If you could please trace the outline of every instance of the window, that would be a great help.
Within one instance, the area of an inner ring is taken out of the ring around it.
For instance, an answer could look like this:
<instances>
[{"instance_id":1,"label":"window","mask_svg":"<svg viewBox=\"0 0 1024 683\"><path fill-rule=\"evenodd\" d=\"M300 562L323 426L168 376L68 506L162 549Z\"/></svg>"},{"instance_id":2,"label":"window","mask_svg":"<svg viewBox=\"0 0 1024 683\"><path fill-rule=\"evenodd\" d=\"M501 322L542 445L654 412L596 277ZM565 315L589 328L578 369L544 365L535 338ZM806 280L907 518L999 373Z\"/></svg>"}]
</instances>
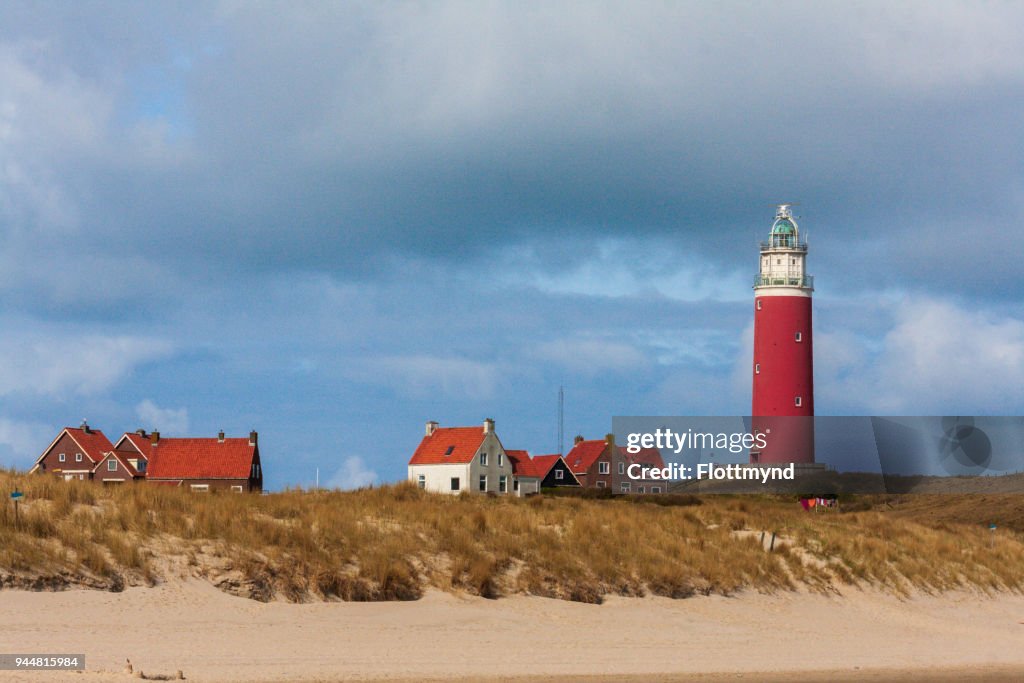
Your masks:
<instances>
[{"instance_id":1,"label":"window","mask_svg":"<svg viewBox=\"0 0 1024 683\"><path fill-rule=\"evenodd\" d=\"M113 472L117 470L117 461L113 459L108 459L107 463L107 467L108 471Z\"/></svg>"},{"instance_id":2,"label":"window","mask_svg":"<svg viewBox=\"0 0 1024 683\"><path fill-rule=\"evenodd\" d=\"M65 462L66 460L66 454L64 453L60 453L58 457L59 462Z\"/></svg>"},{"instance_id":3,"label":"window","mask_svg":"<svg viewBox=\"0 0 1024 683\"><path fill-rule=\"evenodd\" d=\"M638 486L636 492L640 494L641 494L645 493L645 487L643 486Z\"/></svg>"},{"instance_id":4,"label":"window","mask_svg":"<svg viewBox=\"0 0 1024 683\"><path fill-rule=\"evenodd\" d=\"M802 397L796 395L795 400L795 406L799 408L802 404Z\"/></svg>"},{"instance_id":5,"label":"window","mask_svg":"<svg viewBox=\"0 0 1024 683\"><path fill-rule=\"evenodd\" d=\"M755 374L760 374L760 365L761 364L757 363L755 365Z\"/></svg>"},{"instance_id":6,"label":"window","mask_svg":"<svg viewBox=\"0 0 1024 683\"><path fill-rule=\"evenodd\" d=\"M480 475L479 479L478 490L482 492L487 492L487 475Z\"/></svg>"},{"instance_id":7,"label":"window","mask_svg":"<svg viewBox=\"0 0 1024 683\"><path fill-rule=\"evenodd\" d=\"M757 299L756 302L756 310L761 310L762 308L762 301L759 299Z\"/></svg>"},{"instance_id":8,"label":"window","mask_svg":"<svg viewBox=\"0 0 1024 683\"><path fill-rule=\"evenodd\" d=\"M606 482L602 481L598 481L595 485L599 488L605 488L606 486Z\"/></svg>"},{"instance_id":9,"label":"window","mask_svg":"<svg viewBox=\"0 0 1024 683\"><path fill-rule=\"evenodd\" d=\"M502 467L503 465L503 458L504 454L500 452L498 454L498 467Z\"/></svg>"},{"instance_id":10,"label":"window","mask_svg":"<svg viewBox=\"0 0 1024 683\"><path fill-rule=\"evenodd\" d=\"M563 479L564 473L562 470L559 469L555 471L555 480L559 480Z\"/></svg>"},{"instance_id":11,"label":"window","mask_svg":"<svg viewBox=\"0 0 1024 683\"><path fill-rule=\"evenodd\" d=\"M507 475L500 475L499 480L499 493L507 493Z\"/></svg>"},{"instance_id":12,"label":"window","mask_svg":"<svg viewBox=\"0 0 1024 683\"><path fill-rule=\"evenodd\" d=\"M658 486L652 486L651 489L651 493L660 493L662 489Z\"/></svg>"},{"instance_id":13,"label":"window","mask_svg":"<svg viewBox=\"0 0 1024 683\"><path fill-rule=\"evenodd\" d=\"M621 475L625 474L625 464L621 461L618 465L618 473Z\"/></svg>"},{"instance_id":14,"label":"window","mask_svg":"<svg viewBox=\"0 0 1024 683\"><path fill-rule=\"evenodd\" d=\"M518 479L513 480L513 490L517 492L519 491L520 487L520 483Z\"/></svg>"},{"instance_id":15,"label":"window","mask_svg":"<svg viewBox=\"0 0 1024 683\"><path fill-rule=\"evenodd\" d=\"M480 465L483 466L487 466L487 453L485 452L481 452L479 456Z\"/></svg>"},{"instance_id":16,"label":"window","mask_svg":"<svg viewBox=\"0 0 1024 683\"><path fill-rule=\"evenodd\" d=\"M604 460L599 463L599 474L606 475L610 473L610 464Z\"/></svg>"},{"instance_id":17,"label":"window","mask_svg":"<svg viewBox=\"0 0 1024 683\"><path fill-rule=\"evenodd\" d=\"M209 485L205 484L193 484L189 486L192 492L209 492Z\"/></svg>"},{"instance_id":18,"label":"window","mask_svg":"<svg viewBox=\"0 0 1024 683\"><path fill-rule=\"evenodd\" d=\"M444 454L446 456L450 456L454 450L455 446L454 445L450 445Z\"/></svg>"},{"instance_id":19,"label":"window","mask_svg":"<svg viewBox=\"0 0 1024 683\"><path fill-rule=\"evenodd\" d=\"M84 480L84 474L79 474L78 476L79 480Z\"/></svg>"},{"instance_id":20,"label":"window","mask_svg":"<svg viewBox=\"0 0 1024 683\"><path fill-rule=\"evenodd\" d=\"M800 332L796 332L795 335L795 341L797 342L801 342L802 340L802 333Z\"/></svg>"},{"instance_id":21,"label":"window","mask_svg":"<svg viewBox=\"0 0 1024 683\"><path fill-rule=\"evenodd\" d=\"M418 475L417 481L419 489L425 489L425 475Z\"/></svg>"},{"instance_id":22,"label":"window","mask_svg":"<svg viewBox=\"0 0 1024 683\"><path fill-rule=\"evenodd\" d=\"M622 493L629 493L630 491L631 486L630 482L622 482L620 485L620 489Z\"/></svg>"},{"instance_id":23,"label":"window","mask_svg":"<svg viewBox=\"0 0 1024 683\"><path fill-rule=\"evenodd\" d=\"M781 265L781 259L777 259L777 265Z\"/></svg>"},{"instance_id":24,"label":"window","mask_svg":"<svg viewBox=\"0 0 1024 683\"><path fill-rule=\"evenodd\" d=\"M77 462L81 462L82 460L82 454L80 453L76 453L75 461Z\"/></svg>"},{"instance_id":25,"label":"window","mask_svg":"<svg viewBox=\"0 0 1024 683\"><path fill-rule=\"evenodd\" d=\"M453 491L460 491L460 480L457 476L450 479L450 489Z\"/></svg>"},{"instance_id":26,"label":"window","mask_svg":"<svg viewBox=\"0 0 1024 683\"><path fill-rule=\"evenodd\" d=\"M243 486L239 485L232 485L231 487L231 491L234 492L242 493L243 491Z\"/></svg>"}]
</instances>

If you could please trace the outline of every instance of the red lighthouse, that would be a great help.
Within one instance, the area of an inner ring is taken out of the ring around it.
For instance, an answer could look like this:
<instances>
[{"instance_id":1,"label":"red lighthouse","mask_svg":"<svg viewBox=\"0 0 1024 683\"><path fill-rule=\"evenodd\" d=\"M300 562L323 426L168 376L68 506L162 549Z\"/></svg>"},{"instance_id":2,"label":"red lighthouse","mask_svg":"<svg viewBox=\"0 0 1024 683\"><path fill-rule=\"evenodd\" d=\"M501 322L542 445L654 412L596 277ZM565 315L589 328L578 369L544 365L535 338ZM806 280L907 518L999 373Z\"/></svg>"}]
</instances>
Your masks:
<instances>
[{"instance_id":1,"label":"red lighthouse","mask_svg":"<svg viewBox=\"0 0 1024 683\"><path fill-rule=\"evenodd\" d=\"M752 430L765 435L766 447L750 452L751 464L780 463L814 463L812 316L813 277L806 273L807 242L801 239L799 229L788 204L779 205L767 242L760 244L760 269L755 281Z\"/></svg>"}]
</instances>

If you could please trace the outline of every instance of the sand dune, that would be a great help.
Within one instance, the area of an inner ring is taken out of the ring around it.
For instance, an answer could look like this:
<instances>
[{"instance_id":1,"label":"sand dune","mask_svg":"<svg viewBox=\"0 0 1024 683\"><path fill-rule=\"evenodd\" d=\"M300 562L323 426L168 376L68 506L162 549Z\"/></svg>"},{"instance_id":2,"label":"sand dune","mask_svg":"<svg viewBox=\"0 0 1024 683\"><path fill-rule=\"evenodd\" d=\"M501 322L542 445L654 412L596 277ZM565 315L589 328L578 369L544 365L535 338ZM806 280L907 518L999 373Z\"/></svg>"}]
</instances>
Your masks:
<instances>
[{"instance_id":1,"label":"sand dune","mask_svg":"<svg viewBox=\"0 0 1024 683\"><path fill-rule=\"evenodd\" d=\"M831 671L829 679L962 680L970 670L988 680L1016 680L1024 674L1024 595L985 597L964 593L899 599L893 596L850 589L842 597L797 593L695 598L675 601L662 598L610 598L601 606L518 596L495 601L431 592L421 601L402 603L261 603L229 596L198 580L114 593L78 590L55 593L0 591L0 652L83 652L90 670L84 674L0 674L0 680L129 680L122 670L126 657L148 675L173 675L179 668L192 681L214 681L490 679L494 677L528 676L537 681L607 676L606 680L683 680L683 674L705 674L695 680L718 680L744 674L757 681L774 672L784 681L788 672Z\"/></svg>"}]
</instances>

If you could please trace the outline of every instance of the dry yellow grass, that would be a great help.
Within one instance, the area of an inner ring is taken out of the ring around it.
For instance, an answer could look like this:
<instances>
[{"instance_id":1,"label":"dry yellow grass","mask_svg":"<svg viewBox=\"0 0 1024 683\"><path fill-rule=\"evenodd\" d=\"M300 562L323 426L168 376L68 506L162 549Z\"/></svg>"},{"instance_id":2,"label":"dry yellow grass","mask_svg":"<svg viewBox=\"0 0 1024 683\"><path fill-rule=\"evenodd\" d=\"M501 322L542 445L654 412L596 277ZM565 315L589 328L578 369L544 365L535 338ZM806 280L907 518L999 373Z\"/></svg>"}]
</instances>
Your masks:
<instances>
[{"instance_id":1,"label":"dry yellow grass","mask_svg":"<svg viewBox=\"0 0 1024 683\"><path fill-rule=\"evenodd\" d=\"M182 572L205 577L225 590L254 598L374 600L416 599L427 586L466 591L488 597L525 593L596 603L606 594L685 597L696 594L732 594L741 590L834 589L859 582L904 592L913 588L936 591L962 587L1020 591L1024 586L1024 542L1017 532L1003 529L996 535L977 525L922 523L869 501L860 512L807 514L791 498L743 496L677 500L678 505L542 496L527 499L430 495L404 484L350 492L287 491L270 495L202 494L149 485L102 488L94 484L0 471L0 489L6 496L0 514L0 584L52 589L71 584L118 590L126 584L151 583ZM18 529L6 494L16 483L27 494ZM767 552L759 540L760 531L779 533L775 552Z\"/></svg>"}]
</instances>

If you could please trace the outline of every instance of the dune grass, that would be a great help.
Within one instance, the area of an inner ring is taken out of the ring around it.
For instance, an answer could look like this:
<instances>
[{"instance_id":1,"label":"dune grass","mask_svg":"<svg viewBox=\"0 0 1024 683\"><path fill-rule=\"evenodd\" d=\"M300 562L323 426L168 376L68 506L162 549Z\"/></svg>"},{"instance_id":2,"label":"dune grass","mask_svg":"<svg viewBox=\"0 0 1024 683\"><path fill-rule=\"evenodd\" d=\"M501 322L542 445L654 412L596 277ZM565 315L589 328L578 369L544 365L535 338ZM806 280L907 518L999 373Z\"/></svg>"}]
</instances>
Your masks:
<instances>
[{"instance_id":1,"label":"dune grass","mask_svg":"<svg viewBox=\"0 0 1024 683\"><path fill-rule=\"evenodd\" d=\"M416 600L428 586L492 597L519 593L598 603L606 595L686 597L697 594L734 594L743 590L835 590L845 585L874 585L898 592L963 588L1024 590L1024 539L1013 529L994 534L977 525L928 524L869 505L859 512L807 514L791 498L746 496L663 499L659 505L627 499L599 500L541 495L530 498L431 495L405 484L349 492L289 491L263 496L224 493L202 494L145 484L106 488L94 484L0 470L0 488L5 498L0 514L0 585L45 588L79 585L119 590L126 585L153 583L181 574L206 578L223 589L260 600ZM16 483L26 494L17 528L7 493ZM775 550L767 553L759 532L778 532Z\"/></svg>"}]
</instances>

